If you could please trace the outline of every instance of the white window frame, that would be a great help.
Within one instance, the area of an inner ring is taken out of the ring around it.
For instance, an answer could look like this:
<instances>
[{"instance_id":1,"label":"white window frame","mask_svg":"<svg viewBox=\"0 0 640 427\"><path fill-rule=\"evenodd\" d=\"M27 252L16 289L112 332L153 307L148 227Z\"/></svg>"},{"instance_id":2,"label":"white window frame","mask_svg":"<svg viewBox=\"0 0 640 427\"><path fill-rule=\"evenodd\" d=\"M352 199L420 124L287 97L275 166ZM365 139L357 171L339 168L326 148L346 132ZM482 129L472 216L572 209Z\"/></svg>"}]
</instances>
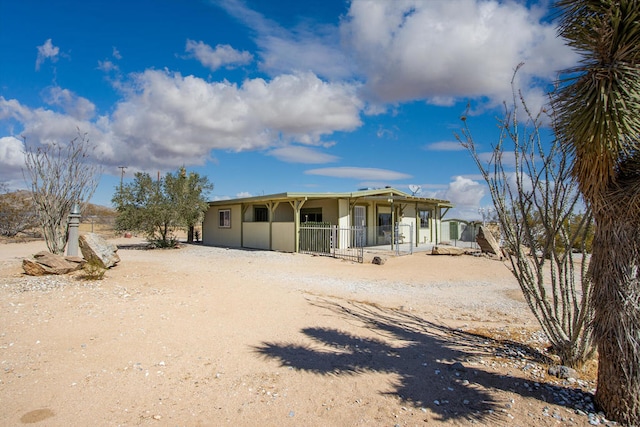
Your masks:
<instances>
[{"instance_id":1,"label":"white window frame","mask_svg":"<svg viewBox=\"0 0 640 427\"><path fill-rule=\"evenodd\" d=\"M229 209L219 209L218 212L218 227L221 228L231 228L231 210Z\"/></svg>"},{"instance_id":2,"label":"white window frame","mask_svg":"<svg viewBox=\"0 0 640 427\"><path fill-rule=\"evenodd\" d=\"M432 210L430 209L419 209L418 211L419 223L419 227L422 229L429 229L432 216ZM422 212L427 212L426 225L422 225L424 224L422 216Z\"/></svg>"}]
</instances>

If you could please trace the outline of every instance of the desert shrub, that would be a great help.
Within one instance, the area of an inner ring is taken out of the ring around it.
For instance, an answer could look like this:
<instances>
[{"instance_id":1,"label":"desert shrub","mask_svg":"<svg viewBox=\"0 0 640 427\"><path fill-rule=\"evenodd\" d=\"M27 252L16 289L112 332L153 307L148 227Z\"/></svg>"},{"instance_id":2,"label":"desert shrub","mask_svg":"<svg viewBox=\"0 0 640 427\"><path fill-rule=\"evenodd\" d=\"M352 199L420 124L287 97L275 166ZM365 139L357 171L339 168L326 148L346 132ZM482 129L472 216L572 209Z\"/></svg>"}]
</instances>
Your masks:
<instances>
[{"instance_id":1,"label":"desert shrub","mask_svg":"<svg viewBox=\"0 0 640 427\"><path fill-rule=\"evenodd\" d=\"M179 241L177 237L172 235L165 237L153 238L149 240L151 248L161 248L159 249L175 248L179 247Z\"/></svg>"},{"instance_id":2,"label":"desert shrub","mask_svg":"<svg viewBox=\"0 0 640 427\"><path fill-rule=\"evenodd\" d=\"M8 237L13 237L20 233L33 228L38 225L36 210L30 193L25 191L13 192L4 194L0 194L0 235Z\"/></svg>"},{"instance_id":3,"label":"desert shrub","mask_svg":"<svg viewBox=\"0 0 640 427\"><path fill-rule=\"evenodd\" d=\"M592 297L592 281L587 272L590 245L593 234L593 221L591 211L585 204L571 175L570 158L557 140L546 141L540 130L549 122L554 125L554 113L543 110L534 115L527 107L522 95L514 90L513 103L510 108L505 104L505 118L499 121L500 137L490 153L490 160L484 163L464 116L462 134L456 136L463 146L468 150L488 185L501 227L501 232L512 271L519 284L526 302L550 341L554 352L566 366L579 367L593 355L594 348L589 324L593 317L590 301Z\"/></svg>"},{"instance_id":4,"label":"desert shrub","mask_svg":"<svg viewBox=\"0 0 640 427\"><path fill-rule=\"evenodd\" d=\"M107 270L98 259L94 258L89 258L91 259L87 260L83 266L84 273L83 278L90 280L102 280Z\"/></svg>"}]
</instances>

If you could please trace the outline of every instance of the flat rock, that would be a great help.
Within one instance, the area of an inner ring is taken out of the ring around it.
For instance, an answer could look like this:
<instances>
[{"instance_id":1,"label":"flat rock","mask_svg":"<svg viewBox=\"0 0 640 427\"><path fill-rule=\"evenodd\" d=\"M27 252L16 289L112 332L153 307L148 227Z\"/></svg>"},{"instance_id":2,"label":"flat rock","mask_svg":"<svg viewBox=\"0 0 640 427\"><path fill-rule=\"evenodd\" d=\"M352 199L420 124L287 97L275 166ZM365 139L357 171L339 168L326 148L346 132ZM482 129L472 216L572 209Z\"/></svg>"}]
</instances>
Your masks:
<instances>
[{"instance_id":1,"label":"flat rock","mask_svg":"<svg viewBox=\"0 0 640 427\"><path fill-rule=\"evenodd\" d=\"M432 255L447 255L456 256L463 255L467 253L467 249L451 246L434 246L431 252Z\"/></svg>"},{"instance_id":2,"label":"flat rock","mask_svg":"<svg viewBox=\"0 0 640 427\"><path fill-rule=\"evenodd\" d=\"M87 233L79 237L79 246L84 258L88 262L96 262L101 267L107 269L117 264L120 260L117 254L117 246L107 241L96 233Z\"/></svg>"},{"instance_id":3,"label":"flat rock","mask_svg":"<svg viewBox=\"0 0 640 427\"><path fill-rule=\"evenodd\" d=\"M52 274L57 275L67 274L81 268L81 262L69 262L62 256L53 254L45 251L41 251L34 255L34 259L23 259L23 269L27 275L35 276L39 276Z\"/></svg>"},{"instance_id":4,"label":"flat rock","mask_svg":"<svg viewBox=\"0 0 640 427\"><path fill-rule=\"evenodd\" d=\"M25 273L30 276L42 276L52 274L56 274L50 268L44 265L38 263L32 259L23 259L22 267Z\"/></svg>"}]
</instances>

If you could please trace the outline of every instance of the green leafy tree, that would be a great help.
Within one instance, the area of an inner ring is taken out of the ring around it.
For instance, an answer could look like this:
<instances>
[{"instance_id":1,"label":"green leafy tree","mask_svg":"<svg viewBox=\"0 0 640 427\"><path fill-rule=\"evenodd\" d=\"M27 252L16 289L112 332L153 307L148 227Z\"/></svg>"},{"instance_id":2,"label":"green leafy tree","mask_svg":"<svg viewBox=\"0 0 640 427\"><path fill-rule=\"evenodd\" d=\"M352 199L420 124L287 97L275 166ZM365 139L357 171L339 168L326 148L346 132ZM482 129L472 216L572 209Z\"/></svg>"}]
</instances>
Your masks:
<instances>
[{"instance_id":1,"label":"green leafy tree","mask_svg":"<svg viewBox=\"0 0 640 427\"><path fill-rule=\"evenodd\" d=\"M154 181L148 173L136 173L133 182L127 184L118 189L112 200L118 213L116 220L116 228L120 230L133 230L143 232L149 240L161 247L170 247L176 244L175 230L179 229L193 227L202 216L208 205L204 195L213 187L206 177L202 177L195 173L186 174L186 169L182 168L175 174L169 173L163 178Z\"/></svg>"},{"instance_id":2,"label":"green leafy tree","mask_svg":"<svg viewBox=\"0 0 640 427\"><path fill-rule=\"evenodd\" d=\"M582 58L577 66L564 71L555 99L555 108L559 111L558 136L573 158L572 172L586 201L592 209L596 225L589 271L593 281L593 333L599 356L596 402L609 418L626 425L640 425L640 132L640 0L563 0L556 3L560 13L560 34Z\"/></svg>"},{"instance_id":3,"label":"green leafy tree","mask_svg":"<svg viewBox=\"0 0 640 427\"><path fill-rule=\"evenodd\" d=\"M194 240L194 234L195 226L202 222L204 213L208 208L208 202L202 197L213 190L213 186L206 177L202 177L198 173L192 172L187 173L186 169L183 166L176 175L168 174L165 178L165 187L167 195L173 204L177 207L178 219L181 226L187 229L187 241L191 244Z\"/></svg>"}]
</instances>

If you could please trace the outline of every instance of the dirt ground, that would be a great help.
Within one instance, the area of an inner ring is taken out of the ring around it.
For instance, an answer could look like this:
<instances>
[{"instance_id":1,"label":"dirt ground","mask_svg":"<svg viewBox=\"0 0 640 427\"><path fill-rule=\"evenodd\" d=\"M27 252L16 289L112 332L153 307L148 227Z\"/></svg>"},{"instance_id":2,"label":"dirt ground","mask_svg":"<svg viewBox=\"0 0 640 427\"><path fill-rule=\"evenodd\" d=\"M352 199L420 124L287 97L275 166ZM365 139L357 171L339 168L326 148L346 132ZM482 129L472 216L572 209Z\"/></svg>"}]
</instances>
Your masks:
<instances>
[{"instance_id":1,"label":"dirt ground","mask_svg":"<svg viewBox=\"0 0 640 427\"><path fill-rule=\"evenodd\" d=\"M606 423L590 405L594 384L593 365L576 380L561 380L546 374L550 361L543 352L547 344L521 296L517 283L503 262L475 256L434 256L423 253L387 258L385 265L361 264L324 257L186 245L179 249L144 250L142 239L116 239L121 262L107 272L103 280L88 281L76 276L27 277L22 272L20 260L46 248L42 242L0 244L0 425L79 426L131 426L135 425L182 426L387 426L460 425L546 426Z\"/></svg>"}]
</instances>

